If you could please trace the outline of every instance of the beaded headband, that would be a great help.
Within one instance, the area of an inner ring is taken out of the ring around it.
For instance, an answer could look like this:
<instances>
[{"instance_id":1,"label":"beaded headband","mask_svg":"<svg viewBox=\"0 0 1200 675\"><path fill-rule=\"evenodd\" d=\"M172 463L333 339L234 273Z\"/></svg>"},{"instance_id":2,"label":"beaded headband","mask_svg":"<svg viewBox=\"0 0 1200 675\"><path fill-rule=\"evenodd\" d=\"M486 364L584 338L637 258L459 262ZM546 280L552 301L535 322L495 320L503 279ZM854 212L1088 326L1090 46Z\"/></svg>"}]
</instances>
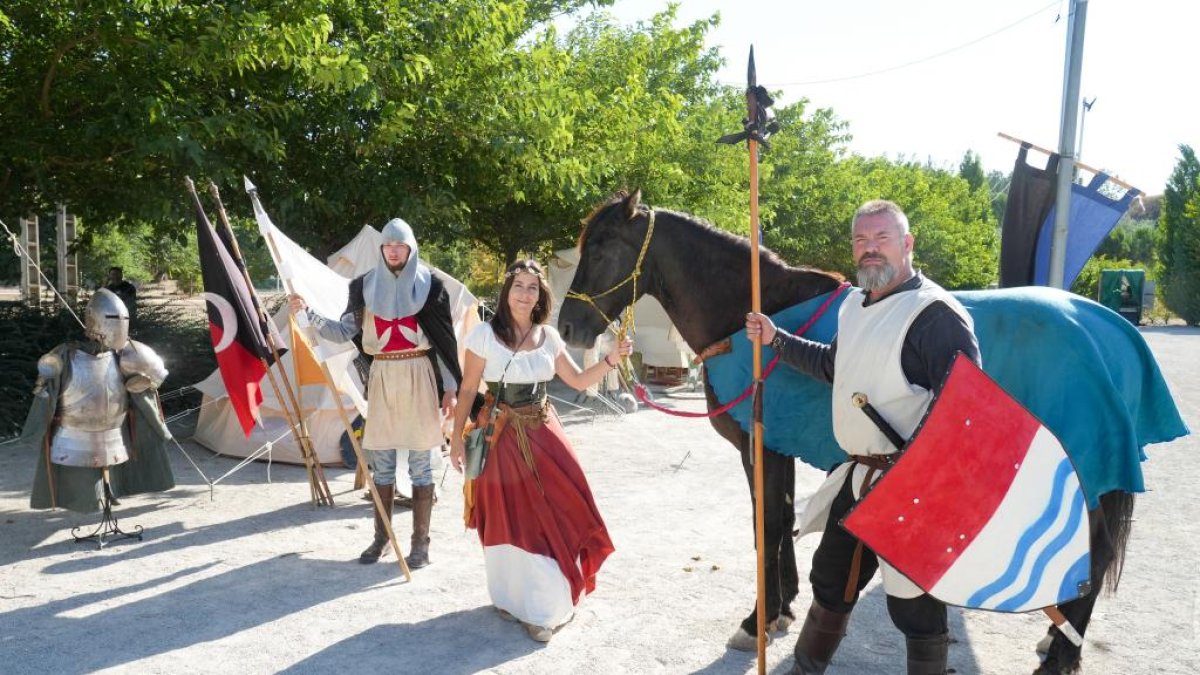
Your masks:
<instances>
[{"instance_id":1,"label":"beaded headband","mask_svg":"<svg viewBox=\"0 0 1200 675\"><path fill-rule=\"evenodd\" d=\"M531 274L539 278L543 278L543 271L523 263L521 263L516 265L505 273L505 278L511 277L520 272L523 272Z\"/></svg>"}]
</instances>

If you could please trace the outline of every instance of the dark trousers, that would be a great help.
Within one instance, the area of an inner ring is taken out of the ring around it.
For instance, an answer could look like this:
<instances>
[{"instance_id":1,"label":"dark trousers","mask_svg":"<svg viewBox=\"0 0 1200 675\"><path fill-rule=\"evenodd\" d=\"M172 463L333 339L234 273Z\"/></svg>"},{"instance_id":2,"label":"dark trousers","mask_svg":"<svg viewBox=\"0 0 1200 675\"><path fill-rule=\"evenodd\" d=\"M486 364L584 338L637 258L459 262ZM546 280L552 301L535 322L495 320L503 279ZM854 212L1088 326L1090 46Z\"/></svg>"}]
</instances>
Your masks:
<instances>
[{"instance_id":1,"label":"dark trousers","mask_svg":"<svg viewBox=\"0 0 1200 675\"><path fill-rule=\"evenodd\" d=\"M854 477L852 470L833 502L820 543L813 557L810 575L814 598L825 609L849 614L858 599L860 593L874 575L879 565L876 555L864 546L861 555L860 569L853 598L849 603L844 600L853 556L858 540L840 526L839 522L855 503L851 487ZM887 605L890 617L898 629L908 638L919 639L940 636L948 633L946 604L925 593L915 598L905 599L887 596Z\"/></svg>"}]
</instances>

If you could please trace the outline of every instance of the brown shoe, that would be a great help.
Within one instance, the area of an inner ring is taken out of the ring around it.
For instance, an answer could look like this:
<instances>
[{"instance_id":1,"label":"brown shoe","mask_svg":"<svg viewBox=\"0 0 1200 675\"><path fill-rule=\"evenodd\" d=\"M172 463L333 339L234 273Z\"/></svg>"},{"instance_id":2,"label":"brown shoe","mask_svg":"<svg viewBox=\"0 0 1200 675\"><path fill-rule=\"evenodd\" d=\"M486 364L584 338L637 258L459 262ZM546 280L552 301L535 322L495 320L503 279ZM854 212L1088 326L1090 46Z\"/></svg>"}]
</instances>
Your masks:
<instances>
[{"instance_id":1,"label":"brown shoe","mask_svg":"<svg viewBox=\"0 0 1200 675\"><path fill-rule=\"evenodd\" d=\"M553 631L548 628L526 623L523 624L530 638L538 642L544 643L548 643L553 636Z\"/></svg>"},{"instance_id":2,"label":"brown shoe","mask_svg":"<svg viewBox=\"0 0 1200 675\"><path fill-rule=\"evenodd\" d=\"M431 513L433 507L434 485L418 486L413 488L413 530L411 542L411 554L405 558L409 569L420 569L430 564L429 554Z\"/></svg>"},{"instance_id":3,"label":"brown shoe","mask_svg":"<svg viewBox=\"0 0 1200 675\"><path fill-rule=\"evenodd\" d=\"M392 515L393 505L394 485L382 485L376 484L375 487L379 494L385 513L381 514L378 509L374 509L374 535L372 543L360 554L359 560L360 564L372 564L378 561L387 552L389 542L385 523L390 524Z\"/></svg>"}]
</instances>

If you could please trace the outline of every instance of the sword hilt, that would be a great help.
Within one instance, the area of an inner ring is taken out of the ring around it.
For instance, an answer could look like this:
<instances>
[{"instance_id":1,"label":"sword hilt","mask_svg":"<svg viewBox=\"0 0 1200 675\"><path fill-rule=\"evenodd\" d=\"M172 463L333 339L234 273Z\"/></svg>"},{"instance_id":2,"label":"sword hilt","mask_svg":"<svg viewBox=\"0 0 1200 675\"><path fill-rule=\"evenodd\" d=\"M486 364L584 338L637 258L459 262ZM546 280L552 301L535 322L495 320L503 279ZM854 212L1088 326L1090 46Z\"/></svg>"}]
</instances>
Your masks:
<instances>
[{"instance_id":1,"label":"sword hilt","mask_svg":"<svg viewBox=\"0 0 1200 675\"><path fill-rule=\"evenodd\" d=\"M907 442L880 414L871 404L868 397L865 393L856 392L851 395L851 401L854 406L861 409L864 413L888 439L898 450L902 450Z\"/></svg>"}]
</instances>

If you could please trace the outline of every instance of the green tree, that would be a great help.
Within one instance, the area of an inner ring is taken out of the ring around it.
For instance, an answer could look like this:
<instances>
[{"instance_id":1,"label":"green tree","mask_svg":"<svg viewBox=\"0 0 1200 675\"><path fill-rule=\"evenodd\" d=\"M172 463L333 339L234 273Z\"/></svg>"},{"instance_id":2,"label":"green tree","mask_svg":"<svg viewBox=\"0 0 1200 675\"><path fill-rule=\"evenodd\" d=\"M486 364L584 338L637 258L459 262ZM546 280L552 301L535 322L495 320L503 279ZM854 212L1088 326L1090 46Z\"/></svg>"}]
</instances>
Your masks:
<instances>
[{"instance_id":1,"label":"green tree","mask_svg":"<svg viewBox=\"0 0 1200 675\"><path fill-rule=\"evenodd\" d=\"M1179 145L1180 158L1168 181L1163 198L1159 226L1157 251L1162 268L1158 276L1159 290L1165 305L1191 325L1200 324L1200 164L1193 149L1186 145Z\"/></svg>"},{"instance_id":2,"label":"green tree","mask_svg":"<svg viewBox=\"0 0 1200 675\"><path fill-rule=\"evenodd\" d=\"M418 0L407 2L334 0L195 3L172 0L97 0L90 2L15 0L6 5L0 65L0 156L12 159L0 173L0 213L36 212L62 200L89 222L104 227L128 218L178 233L189 226L189 210L179 182L186 173L216 181L228 196L239 194L241 173L253 175L283 227L319 248L329 249L364 224L402 212L416 223L454 224L466 209L441 169L443 141L481 141L481 134L462 138L455 125L469 125L473 117L503 122L504 108L458 109L459 101L478 103L477 89L502 85L500 76L537 50L521 42L533 29L562 13L606 1L568 0Z\"/></svg>"},{"instance_id":3,"label":"green tree","mask_svg":"<svg viewBox=\"0 0 1200 675\"><path fill-rule=\"evenodd\" d=\"M1012 174L994 170L987 173L987 181L993 218L998 228L1002 227L1007 207L1007 200Z\"/></svg>"},{"instance_id":4,"label":"green tree","mask_svg":"<svg viewBox=\"0 0 1200 675\"><path fill-rule=\"evenodd\" d=\"M982 163L978 154L971 150L967 150L964 154L959 166L958 176L966 180L972 191L982 188L986 183L987 179L983 169Z\"/></svg>"},{"instance_id":5,"label":"green tree","mask_svg":"<svg viewBox=\"0 0 1200 675\"><path fill-rule=\"evenodd\" d=\"M1096 251L1095 256L1103 256L1113 259L1123 259L1132 262L1135 267L1140 267L1152 273L1156 264L1155 253L1155 237L1156 221L1125 216L1118 223L1109 235L1101 242Z\"/></svg>"}]
</instances>

